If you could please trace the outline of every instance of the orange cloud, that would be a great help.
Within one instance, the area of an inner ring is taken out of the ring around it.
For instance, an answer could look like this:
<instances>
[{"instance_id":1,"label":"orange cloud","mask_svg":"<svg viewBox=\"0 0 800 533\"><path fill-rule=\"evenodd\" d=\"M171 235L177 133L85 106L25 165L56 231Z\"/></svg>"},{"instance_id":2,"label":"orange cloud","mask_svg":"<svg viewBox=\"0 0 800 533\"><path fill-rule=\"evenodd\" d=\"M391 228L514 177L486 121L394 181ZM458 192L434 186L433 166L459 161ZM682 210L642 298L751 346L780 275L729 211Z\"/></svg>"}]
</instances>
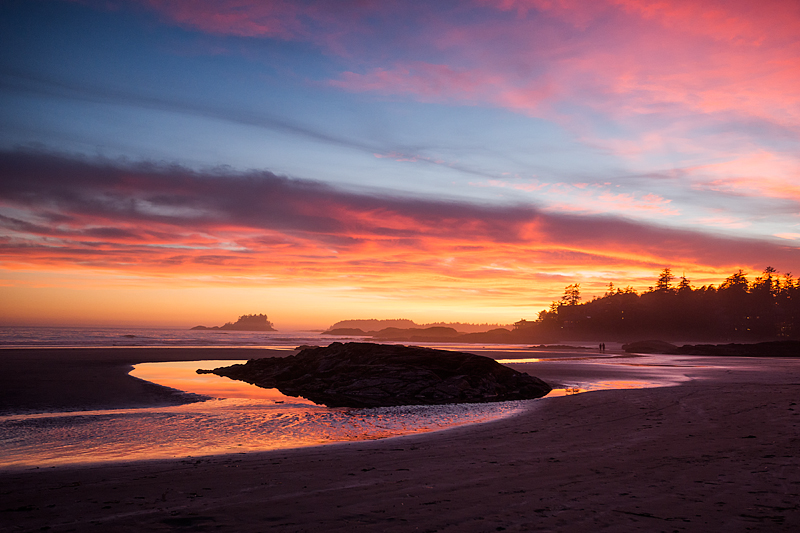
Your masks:
<instances>
[{"instance_id":1,"label":"orange cloud","mask_svg":"<svg viewBox=\"0 0 800 533\"><path fill-rule=\"evenodd\" d=\"M139 0L171 22L208 32L243 36L306 40L321 43L337 42L336 51L362 65L368 65L374 48L399 57L398 43L419 57L404 57L359 71L346 71L330 83L351 90L415 94L422 99L458 99L491 103L534 113L544 98L565 102L576 96L590 97L587 104L637 112L658 110L658 106L678 104L700 112L736 111L783 121L787 112L797 121L797 94L800 78L797 29L800 25L800 6L792 0L765 0L756 5L746 0L706 1L601 0L593 3L570 0L476 0L470 10L461 5L433 4L411 8L403 2L292 2L285 0L214 0L207 2ZM438 62L420 58L426 53L443 58Z\"/></svg>"},{"instance_id":2,"label":"orange cloud","mask_svg":"<svg viewBox=\"0 0 800 533\"><path fill-rule=\"evenodd\" d=\"M202 284L204 279L227 277L256 284L270 282L307 286L352 285L362 291L387 294L400 290L418 297L457 290L483 292L485 297L519 299L518 292L535 280L554 278L563 283L562 271L593 272L657 271L665 265L697 272L724 271L747 264L753 258L791 270L800 267L796 248L771 242L729 239L686 230L667 229L606 216L557 214L519 205L491 206L433 200L347 193L318 183L284 178L266 172L246 174L197 173L175 167L127 166L31 153L4 153L0 159L0 223L4 229L0 243L0 260L5 271L88 269ZM663 200L655 197L642 199L656 206ZM631 198L611 198L618 202L630 202Z\"/></svg>"}]
</instances>

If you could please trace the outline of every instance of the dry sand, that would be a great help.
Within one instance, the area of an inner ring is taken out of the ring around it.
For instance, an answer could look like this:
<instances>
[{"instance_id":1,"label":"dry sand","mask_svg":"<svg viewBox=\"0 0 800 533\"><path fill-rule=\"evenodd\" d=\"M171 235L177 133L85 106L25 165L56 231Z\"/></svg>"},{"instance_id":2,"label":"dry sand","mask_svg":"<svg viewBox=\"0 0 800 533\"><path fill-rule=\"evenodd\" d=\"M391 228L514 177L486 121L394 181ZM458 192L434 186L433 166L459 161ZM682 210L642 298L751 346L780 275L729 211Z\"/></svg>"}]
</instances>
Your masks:
<instances>
[{"instance_id":1,"label":"dry sand","mask_svg":"<svg viewBox=\"0 0 800 533\"><path fill-rule=\"evenodd\" d=\"M439 432L376 441L348 443L295 450L123 464L0 471L0 528L4 531L377 531L762 531L800 531L800 392L800 359L697 359L698 366L685 372L691 380L674 387L596 392L536 401L527 413L509 419ZM576 369L574 361L537 364L535 374L546 380L563 381ZM592 374L588 364L580 371Z\"/></svg>"}]
</instances>

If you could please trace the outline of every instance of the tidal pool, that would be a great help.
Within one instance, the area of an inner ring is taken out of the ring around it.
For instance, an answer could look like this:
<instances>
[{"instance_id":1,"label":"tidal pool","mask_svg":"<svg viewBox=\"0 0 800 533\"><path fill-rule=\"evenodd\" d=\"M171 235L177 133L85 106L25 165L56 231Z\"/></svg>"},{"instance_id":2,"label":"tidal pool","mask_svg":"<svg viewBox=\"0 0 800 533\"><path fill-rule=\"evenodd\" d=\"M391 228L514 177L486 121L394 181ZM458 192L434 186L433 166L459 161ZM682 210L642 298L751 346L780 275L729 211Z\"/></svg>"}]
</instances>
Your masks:
<instances>
[{"instance_id":1,"label":"tidal pool","mask_svg":"<svg viewBox=\"0 0 800 533\"><path fill-rule=\"evenodd\" d=\"M0 417L0 467L48 466L66 464L172 458L291 448L358 440L368 440L443 429L510 416L524 409L528 402L509 402L431 406L409 406L360 409L323 407L304 399L285 396L275 389L265 389L209 374L197 375L196 369L231 365L238 361L196 361L190 362L140 364L131 372L133 376L187 392L209 396L210 400L171 407L15 415Z\"/></svg>"}]
</instances>

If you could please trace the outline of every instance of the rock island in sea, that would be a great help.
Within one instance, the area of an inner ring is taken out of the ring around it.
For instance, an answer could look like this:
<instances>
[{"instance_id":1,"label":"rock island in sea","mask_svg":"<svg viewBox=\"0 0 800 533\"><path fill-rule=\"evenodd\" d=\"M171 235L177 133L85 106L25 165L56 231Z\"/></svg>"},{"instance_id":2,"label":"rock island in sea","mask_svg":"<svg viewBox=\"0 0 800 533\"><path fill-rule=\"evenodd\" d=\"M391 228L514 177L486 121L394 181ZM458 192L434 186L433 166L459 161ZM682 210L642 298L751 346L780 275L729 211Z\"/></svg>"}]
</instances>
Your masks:
<instances>
[{"instance_id":1,"label":"rock island in sea","mask_svg":"<svg viewBox=\"0 0 800 533\"><path fill-rule=\"evenodd\" d=\"M276 388L286 395L303 397L329 407L377 407L407 405L429 405L459 403L480 403L532 399L544 396L551 391L551 387L540 379L502 365L490 358L473 354L417 347L363 343L342 343L336 342L327 347L309 347L294 356L254 359L246 363L197 372L210 373L243 381L265 388Z\"/></svg>"},{"instance_id":2,"label":"rock island in sea","mask_svg":"<svg viewBox=\"0 0 800 533\"><path fill-rule=\"evenodd\" d=\"M216 326L210 327L199 325L190 329L195 330L223 330L246 331L276 331L272 324L268 319L267 315L263 314L254 314L250 315L241 315L235 323L228 322L222 326Z\"/></svg>"}]
</instances>

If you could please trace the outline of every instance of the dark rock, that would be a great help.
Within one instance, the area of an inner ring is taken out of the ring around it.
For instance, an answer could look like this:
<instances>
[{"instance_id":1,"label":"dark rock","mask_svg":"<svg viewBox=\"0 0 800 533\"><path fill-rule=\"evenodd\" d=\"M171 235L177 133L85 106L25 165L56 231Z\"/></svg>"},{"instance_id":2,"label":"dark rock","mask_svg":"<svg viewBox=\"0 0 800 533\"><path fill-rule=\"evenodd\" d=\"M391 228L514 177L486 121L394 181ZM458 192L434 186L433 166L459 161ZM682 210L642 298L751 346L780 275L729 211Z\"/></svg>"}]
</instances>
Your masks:
<instances>
[{"instance_id":1,"label":"dark rock","mask_svg":"<svg viewBox=\"0 0 800 533\"><path fill-rule=\"evenodd\" d=\"M322 335L352 336L364 336L368 335L368 333L359 328L335 328L323 332Z\"/></svg>"},{"instance_id":2,"label":"dark rock","mask_svg":"<svg viewBox=\"0 0 800 533\"><path fill-rule=\"evenodd\" d=\"M707 344L701 345L685 345L677 349L672 353L684 355L732 356L763 357L800 357L800 341L773 341L750 344L725 344L711 345Z\"/></svg>"},{"instance_id":3,"label":"dark rock","mask_svg":"<svg viewBox=\"0 0 800 533\"><path fill-rule=\"evenodd\" d=\"M776 341L746 344L731 343L727 344L706 344L677 346L663 341L641 341L623 345L622 349L629 353L648 353L675 355L720 356L745 357L800 357L800 341Z\"/></svg>"},{"instance_id":4,"label":"dark rock","mask_svg":"<svg viewBox=\"0 0 800 533\"><path fill-rule=\"evenodd\" d=\"M458 331L451 327L435 326L426 328L415 328L403 329L391 327L381 330L373 335L376 340L389 341L433 342L454 340L461 335Z\"/></svg>"},{"instance_id":5,"label":"dark rock","mask_svg":"<svg viewBox=\"0 0 800 533\"><path fill-rule=\"evenodd\" d=\"M469 333L462 335L458 338L458 342L464 342L469 343L473 342L478 343L514 343L516 339L512 332L504 328L498 328L484 332Z\"/></svg>"},{"instance_id":6,"label":"dark rock","mask_svg":"<svg viewBox=\"0 0 800 533\"><path fill-rule=\"evenodd\" d=\"M504 366L489 358L472 354L416 347L362 343L336 343L327 347L306 349L294 356L250 360L246 364L199 371L197 373L211 373L254 384L266 388L277 388L286 395L304 397L316 403L334 407L371 407L405 405L425 405L459 403L480 403L539 398L550 392L551 387L540 379Z\"/></svg>"},{"instance_id":7,"label":"dark rock","mask_svg":"<svg viewBox=\"0 0 800 533\"><path fill-rule=\"evenodd\" d=\"M554 344L547 345L543 344L539 344L541 345L530 346L529 349L545 349L550 350L573 351L597 351L597 347L574 346L570 345Z\"/></svg>"},{"instance_id":8,"label":"dark rock","mask_svg":"<svg viewBox=\"0 0 800 533\"><path fill-rule=\"evenodd\" d=\"M205 327L201 325L191 328L191 330L223 330L246 331L276 331L266 315L264 314L252 315L241 315L235 323L228 322L222 326Z\"/></svg>"},{"instance_id":9,"label":"dark rock","mask_svg":"<svg viewBox=\"0 0 800 533\"><path fill-rule=\"evenodd\" d=\"M621 345L623 350L628 353L655 354L673 354L678 347L675 345L664 341L656 340L649 340L647 341L639 341Z\"/></svg>"}]
</instances>

